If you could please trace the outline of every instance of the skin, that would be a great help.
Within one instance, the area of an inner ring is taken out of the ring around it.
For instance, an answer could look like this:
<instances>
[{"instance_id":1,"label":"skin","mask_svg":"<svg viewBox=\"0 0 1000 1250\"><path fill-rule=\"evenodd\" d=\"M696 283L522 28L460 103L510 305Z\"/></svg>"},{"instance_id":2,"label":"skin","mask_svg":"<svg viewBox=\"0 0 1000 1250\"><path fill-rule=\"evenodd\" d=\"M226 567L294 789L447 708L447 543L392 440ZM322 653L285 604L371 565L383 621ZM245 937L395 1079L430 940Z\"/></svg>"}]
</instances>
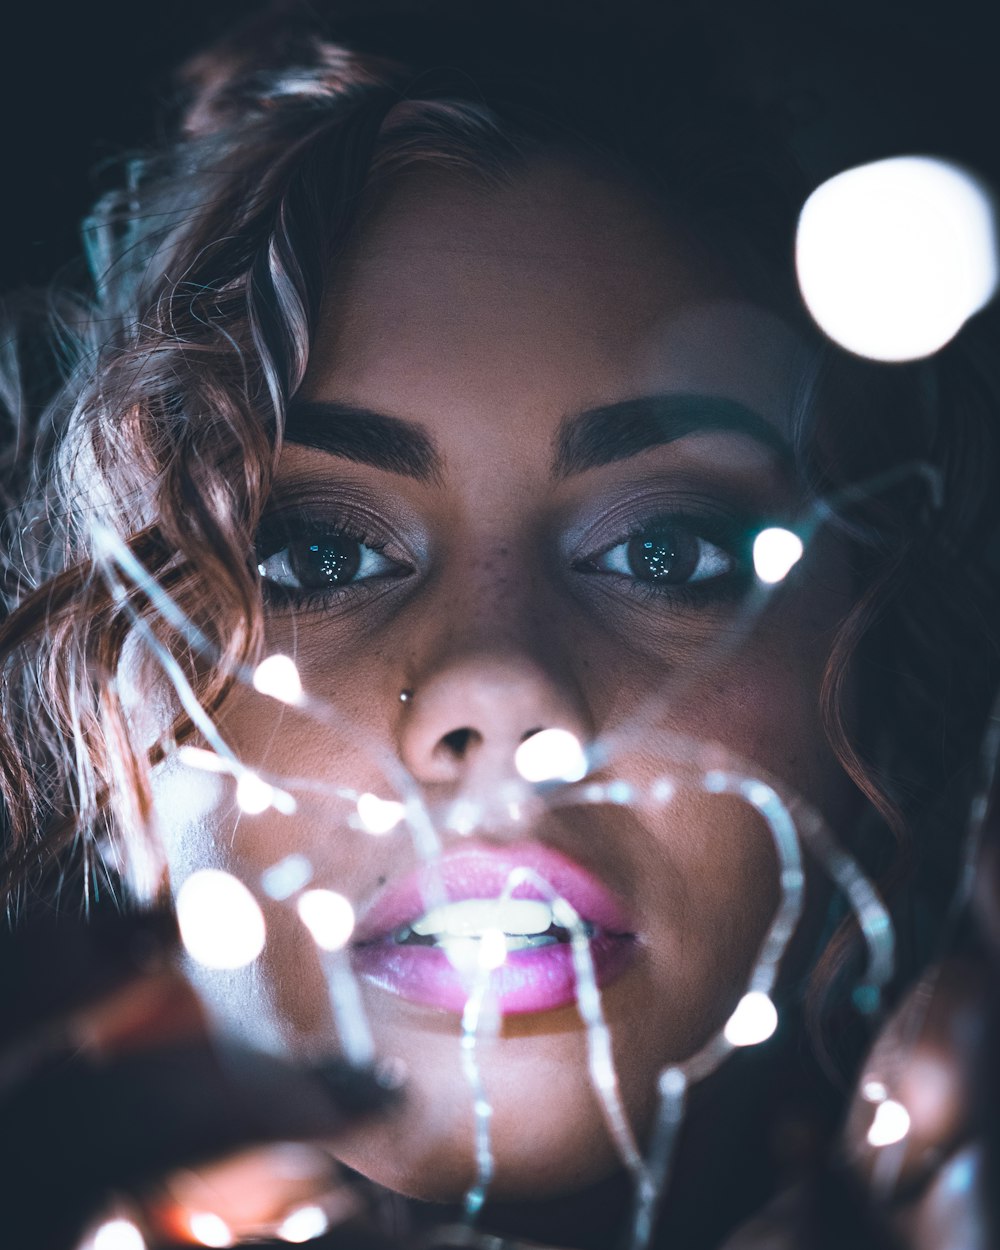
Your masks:
<instances>
[{"instance_id":1,"label":"skin","mask_svg":"<svg viewBox=\"0 0 1000 1250\"><path fill-rule=\"evenodd\" d=\"M418 423L435 442L442 470L427 482L290 443L282 449L274 507L300 503L380 545L394 568L313 605L271 607L267 647L295 657L306 690L336 706L339 721L323 725L247 690L236 692L219 719L224 734L246 762L274 774L315 777L392 797L392 766L403 765L434 814L462 794L486 811L477 844L542 839L585 866L623 901L637 936L637 959L603 994L625 1103L637 1132L644 1131L658 1069L688 1056L722 1026L739 998L778 898L775 859L767 829L749 806L684 787L669 807L635 812L601 806L556 814L529 802L515 820L495 803L523 735L544 725L613 744L603 774L645 783L680 768L666 736L677 733L745 757L823 810L836 828L858 801L827 746L817 707L822 671L852 589L843 550L821 534L747 636L738 636L741 596L656 593L596 560L628 539L637 523L675 510L743 512L758 525L795 518L800 488L771 451L742 433L704 431L568 478L552 479L553 440L567 414L637 396L685 392L740 400L786 436L805 351L790 326L752 301L699 243L630 190L557 160L538 162L500 189L426 172L406 179L369 216L357 245L337 267L299 399L352 404ZM596 1184L618 1166L587 1072L584 1031L574 1007L506 1019L498 1037L484 1040L480 1063L494 1108L495 1195L540 1198ZM459 1197L472 1178L471 1099L460 1072L459 1018L362 986L379 1053L400 1057L410 1071L405 1104L392 1119L356 1130L335 1144L339 1158L393 1190L442 1201ZM198 863L222 863L249 881L292 849L316 862L318 880L360 905L418 862L405 831L378 839L349 826L347 806L301 794L295 815L240 816L227 783L168 769L159 779L174 878ZM307 1049L331 1030L326 994L312 950L286 912L269 907L270 940L263 959L292 1045ZM464 751L448 748L455 730L470 730ZM461 834L444 834L445 850L461 844Z\"/></svg>"}]
</instances>

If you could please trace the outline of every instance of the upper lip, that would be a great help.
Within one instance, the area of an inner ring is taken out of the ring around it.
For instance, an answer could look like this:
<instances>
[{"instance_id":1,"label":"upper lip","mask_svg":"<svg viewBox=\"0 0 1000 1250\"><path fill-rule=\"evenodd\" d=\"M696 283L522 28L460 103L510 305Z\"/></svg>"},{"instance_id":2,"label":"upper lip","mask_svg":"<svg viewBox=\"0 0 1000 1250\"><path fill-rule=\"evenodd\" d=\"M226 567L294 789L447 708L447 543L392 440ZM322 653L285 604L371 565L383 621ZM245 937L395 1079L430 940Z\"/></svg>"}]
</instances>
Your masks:
<instances>
[{"instance_id":1,"label":"upper lip","mask_svg":"<svg viewBox=\"0 0 1000 1250\"><path fill-rule=\"evenodd\" d=\"M353 938L354 944L371 943L418 919L437 903L499 897L507 887L511 874L518 869L529 869L557 896L566 899L583 920L606 932L623 935L634 932L622 904L613 891L586 868L556 849L536 842L524 842L501 846L465 844L382 888L360 914ZM520 882L511 892L511 897L546 899L553 896L531 880Z\"/></svg>"}]
</instances>

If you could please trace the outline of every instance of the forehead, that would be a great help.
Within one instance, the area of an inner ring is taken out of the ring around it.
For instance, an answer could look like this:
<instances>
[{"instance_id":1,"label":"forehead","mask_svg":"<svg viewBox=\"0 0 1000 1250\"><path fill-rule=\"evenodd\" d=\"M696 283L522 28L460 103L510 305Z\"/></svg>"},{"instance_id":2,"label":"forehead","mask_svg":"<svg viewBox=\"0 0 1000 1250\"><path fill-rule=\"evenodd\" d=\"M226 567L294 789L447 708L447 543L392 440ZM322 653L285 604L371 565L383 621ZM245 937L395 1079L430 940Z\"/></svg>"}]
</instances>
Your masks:
<instances>
[{"instance_id":1,"label":"forehead","mask_svg":"<svg viewBox=\"0 0 1000 1250\"><path fill-rule=\"evenodd\" d=\"M337 267L328 291L304 389L306 398L336 398L422 422L438 430L454 418L493 421L503 411L505 427L533 435L574 411L636 395L690 391L719 395L747 404L781 427L787 426L795 379L804 365L804 345L787 323L749 300L704 244L636 191L572 164L546 160L517 173L503 186L484 186L476 177L422 172L402 180L366 219L356 245Z\"/></svg>"}]
</instances>

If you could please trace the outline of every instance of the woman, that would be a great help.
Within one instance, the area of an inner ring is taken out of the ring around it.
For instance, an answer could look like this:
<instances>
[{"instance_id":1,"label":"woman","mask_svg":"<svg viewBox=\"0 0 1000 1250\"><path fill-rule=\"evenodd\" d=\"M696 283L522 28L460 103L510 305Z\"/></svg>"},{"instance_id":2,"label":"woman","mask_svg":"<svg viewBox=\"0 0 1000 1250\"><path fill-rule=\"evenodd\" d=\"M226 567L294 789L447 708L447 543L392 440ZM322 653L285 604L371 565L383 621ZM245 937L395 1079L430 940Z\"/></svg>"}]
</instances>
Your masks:
<instances>
[{"instance_id":1,"label":"woman","mask_svg":"<svg viewBox=\"0 0 1000 1250\"><path fill-rule=\"evenodd\" d=\"M764 779L827 822L867 871L893 881L914 844L924 872L898 893L905 976L923 961L954 878L958 828L990 693L984 621L995 604L976 549L987 529L996 438L955 359L886 375L823 347L799 310L788 258L802 187L773 127L727 101L691 41L617 45L612 31L469 31L460 24L342 22L335 42L278 16L250 27L191 66L183 137L98 209L88 226L96 303L67 312L77 358L41 421L42 461L10 523L3 776L12 899L25 910L67 877L91 898L113 877L141 904L210 866L249 883L267 912L268 943L253 979L236 982L227 1010L244 1022L265 1002L284 1047L308 1059L335 1033L322 965L291 912L260 886L292 854L355 908L351 958L377 1054L405 1064L405 1095L395 1112L339 1134L337 1159L392 1192L441 1203L489 1200L484 1225L575 1247L612 1244L627 1221L622 1144L650 1135L659 1072L682 1065L718 1035L742 997L781 898L773 834L757 806L703 784L712 768ZM774 991L784 1022L772 1044L738 1057L696 1087L659 1236L713 1246L792 1172L784 1102L806 1098L822 1137L830 1100L798 1053L807 982L825 1014L828 1048L854 1032L855 932L815 863L808 864L807 905ZM556 728L590 749L588 783L626 785L627 800L522 784L517 749ZM807 551L784 585L765 595L754 575L751 544L769 526L802 532ZM573 941L586 937L611 1043L615 1079L596 1081ZM195 744L291 797L251 815L225 775L191 771ZM243 679L264 656L291 655L311 702L284 707ZM410 820L382 839L361 826L343 791L410 803ZM467 1005L478 984L500 1019L470 1032ZM492 981L482 955L494 931L506 935Z\"/></svg>"}]
</instances>

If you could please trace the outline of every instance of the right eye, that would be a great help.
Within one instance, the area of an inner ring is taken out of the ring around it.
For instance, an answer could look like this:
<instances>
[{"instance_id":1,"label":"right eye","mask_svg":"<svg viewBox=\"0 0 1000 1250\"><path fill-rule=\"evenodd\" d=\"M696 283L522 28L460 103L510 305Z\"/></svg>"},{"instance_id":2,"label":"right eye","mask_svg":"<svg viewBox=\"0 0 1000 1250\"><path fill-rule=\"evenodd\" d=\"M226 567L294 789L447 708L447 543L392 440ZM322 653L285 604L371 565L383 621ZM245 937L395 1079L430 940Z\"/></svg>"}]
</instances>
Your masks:
<instances>
[{"instance_id":1,"label":"right eye","mask_svg":"<svg viewBox=\"0 0 1000 1250\"><path fill-rule=\"evenodd\" d=\"M271 585L291 594L306 595L341 590L371 579L403 576L411 570L386 556L378 547L342 531L324 533L314 532L298 537L285 537L258 546L257 569L262 578Z\"/></svg>"}]
</instances>

